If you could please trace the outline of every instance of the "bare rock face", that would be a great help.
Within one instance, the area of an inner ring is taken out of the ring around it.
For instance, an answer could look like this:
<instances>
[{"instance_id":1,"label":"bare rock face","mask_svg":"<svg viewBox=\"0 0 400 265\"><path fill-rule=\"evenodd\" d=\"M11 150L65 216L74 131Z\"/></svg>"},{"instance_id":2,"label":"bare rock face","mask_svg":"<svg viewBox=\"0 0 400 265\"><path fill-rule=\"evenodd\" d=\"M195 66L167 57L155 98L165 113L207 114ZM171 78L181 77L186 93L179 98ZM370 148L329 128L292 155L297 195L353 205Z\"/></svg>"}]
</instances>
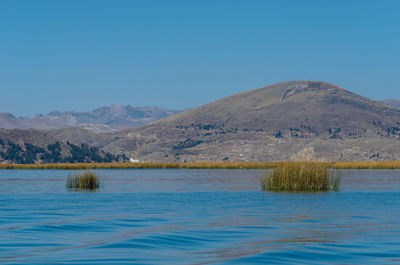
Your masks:
<instances>
[{"instance_id":1,"label":"bare rock face","mask_svg":"<svg viewBox=\"0 0 400 265\"><path fill-rule=\"evenodd\" d=\"M129 157L143 161L166 162L201 161L270 161L294 159L331 160L361 160L400 159L400 109L355 94L329 83L312 81L291 81L277 84L237 94L147 125L117 133L110 141L99 144L104 150L116 154L125 154Z\"/></svg>"},{"instance_id":2,"label":"bare rock face","mask_svg":"<svg viewBox=\"0 0 400 265\"><path fill-rule=\"evenodd\" d=\"M311 81L306 84L297 84L288 86L288 87L282 94L280 100L281 102L285 99L295 95L302 92L311 91L315 91L327 89L332 88L332 86L330 86L326 83L318 82L313 82Z\"/></svg>"}]
</instances>

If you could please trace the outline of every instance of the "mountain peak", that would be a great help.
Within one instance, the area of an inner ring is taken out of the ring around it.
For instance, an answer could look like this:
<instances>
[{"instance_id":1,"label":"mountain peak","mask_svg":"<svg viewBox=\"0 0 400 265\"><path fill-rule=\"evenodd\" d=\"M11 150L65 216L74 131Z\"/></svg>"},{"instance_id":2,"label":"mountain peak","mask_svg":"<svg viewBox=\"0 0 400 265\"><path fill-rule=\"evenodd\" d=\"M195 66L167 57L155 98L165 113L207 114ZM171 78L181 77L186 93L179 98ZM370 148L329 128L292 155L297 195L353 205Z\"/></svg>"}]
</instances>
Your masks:
<instances>
[{"instance_id":1,"label":"mountain peak","mask_svg":"<svg viewBox=\"0 0 400 265\"><path fill-rule=\"evenodd\" d=\"M317 91L329 89L337 89L338 87L334 85L325 82L311 81L293 81L282 93L280 99L281 102L285 99L300 93L310 91Z\"/></svg>"},{"instance_id":2,"label":"mountain peak","mask_svg":"<svg viewBox=\"0 0 400 265\"><path fill-rule=\"evenodd\" d=\"M12 119L16 118L14 115L8 112L0 112L0 116L4 118L12 118Z\"/></svg>"}]
</instances>

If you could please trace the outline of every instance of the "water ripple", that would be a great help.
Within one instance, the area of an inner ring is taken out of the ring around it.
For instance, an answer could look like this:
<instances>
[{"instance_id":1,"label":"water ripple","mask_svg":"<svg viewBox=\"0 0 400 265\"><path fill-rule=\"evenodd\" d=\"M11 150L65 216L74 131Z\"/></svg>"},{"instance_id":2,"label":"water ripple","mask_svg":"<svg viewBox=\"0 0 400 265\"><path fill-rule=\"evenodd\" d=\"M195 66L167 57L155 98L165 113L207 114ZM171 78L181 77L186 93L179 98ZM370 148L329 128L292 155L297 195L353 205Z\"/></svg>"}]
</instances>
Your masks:
<instances>
[{"instance_id":1,"label":"water ripple","mask_svg":"<svg viewBox=\"0 0 400 265\"><path fill-rule=\"evenodd\" d=\"M0 264L7 264L213 264L398 264L400 260L400 190L399 171L344 171L343 184L341 192L315 193L275 193L261 192L259 188L259 178L263 171L255 170L100 170L106 181L99 192L91 193L68 192L65 188L66 171L17 170L0 171Z\"/></svg>"}]
</instances>

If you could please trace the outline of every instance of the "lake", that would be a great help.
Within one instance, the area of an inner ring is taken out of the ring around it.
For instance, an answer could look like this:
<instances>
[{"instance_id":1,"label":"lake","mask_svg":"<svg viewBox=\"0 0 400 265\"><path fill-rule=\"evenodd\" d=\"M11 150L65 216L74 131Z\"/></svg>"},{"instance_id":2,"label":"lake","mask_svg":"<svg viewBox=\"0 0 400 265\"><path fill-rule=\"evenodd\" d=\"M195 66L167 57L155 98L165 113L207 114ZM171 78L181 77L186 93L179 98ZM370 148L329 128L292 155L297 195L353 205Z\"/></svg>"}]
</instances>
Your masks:
<instances>
[{"instance_id":1,"label":"lake","mask_svg":"<svg viewBox=\"0 0 400 265\"><path fill-rule=\"evenodd\" d=\"M72 171L54 170L0 170L0 264L232 264L400 264L400 170L342 170L342 183L340 192L312 193L283 193L261 192L259 179L266 171L260 170L163 170L95 170L103 177L103 184L97 192L71 192L66 189L66 179Z\"/></svg>"}]
</instances>

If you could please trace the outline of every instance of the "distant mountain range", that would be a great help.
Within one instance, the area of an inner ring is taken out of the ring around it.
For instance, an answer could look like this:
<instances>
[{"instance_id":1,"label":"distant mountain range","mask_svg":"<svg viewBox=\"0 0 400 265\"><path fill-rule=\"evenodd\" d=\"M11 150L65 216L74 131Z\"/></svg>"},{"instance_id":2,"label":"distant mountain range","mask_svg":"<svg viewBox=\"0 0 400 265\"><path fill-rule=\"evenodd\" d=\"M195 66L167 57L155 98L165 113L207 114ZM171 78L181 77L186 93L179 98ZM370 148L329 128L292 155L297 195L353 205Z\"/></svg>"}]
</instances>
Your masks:
<instances>
[{"instance_id":1,"label":"distant mountain range","mask_svg":"<svg viewBox=\"0 0 400 265\"><path fill-rule=\"evenodd\" d=\"M329 83L313 81L292 81L272 85L230 96L197 108L182 112L150 107L136 108L129 106L112 106L97 109L91 112L55 112L30 118L19 119L7 113L0 115L0 127L21 129L0 129L0 162L17 163L35 162L124 161L131 159L149 162L233 161L321 160L326 161L383 160L400 160L400 108L396 107L399 101L390 100L382 102L371 100ZM25 128L52 129L45 131L39 131Z\"/></svg>"},{"instance_id":2,"label":"distant mountain range","mask_svg":"<svg viewBox=\"0 0 400 265\"><path fill-rule=\"evenodd\" d=\"M79 112L75 111L61 112L55 111L45 115L38 115L32 118L18 118L9 113L0 113L0 128L12 129L16 128L23 129L31 129L46 130L76 127L87 129L97 132L110 132L134 127L158 120L178 113L181 111L165 109L157 107L133 107L129 105L124 106L120 105L110 105L112 106L102 107L89 112Z\"/></svg>"}]
</instances>

